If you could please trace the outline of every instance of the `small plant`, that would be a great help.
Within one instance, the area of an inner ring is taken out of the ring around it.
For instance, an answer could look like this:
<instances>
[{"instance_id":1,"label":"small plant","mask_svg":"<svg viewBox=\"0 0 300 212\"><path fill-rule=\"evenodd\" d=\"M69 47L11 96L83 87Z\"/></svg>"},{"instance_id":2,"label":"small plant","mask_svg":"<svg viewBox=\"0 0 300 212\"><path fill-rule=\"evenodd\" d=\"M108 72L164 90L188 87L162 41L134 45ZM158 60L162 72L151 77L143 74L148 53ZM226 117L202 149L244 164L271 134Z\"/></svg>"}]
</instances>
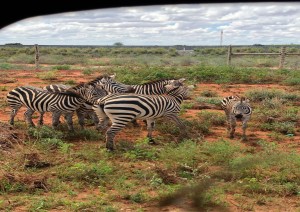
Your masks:
<instances>
[{"instance_id":1,"label":"small plant","mask_svg":"<svg viewBox=\"0 0 300 212\"><path fill-rule=\"evenodd\" d=\"M200 95L204 97L217 97L218 95L216 91L209 90L205 90L201 92Z\"/></svg>"},{"instance_id":2,"label":"small plant","mask_svg":"<svg viewBox=\"0 0 300 212\"><path fill-rule=\"evenodd\" d=\"M82 71L83 75L90 75L94 72L90 69L86 69Z\"/></svg>"},{"instance_id":3,"label":"small plant","mask_svg":"<svg viewBox=\"0 0 300 212\"><path fill-rule=\"evenodd\" d=\"M7 91L8 90L7 86L0 86L0 91Z\"/></svg>"},{"instance_id":4,"label":"small plant","mask_svg":"<svg viewBox=\"0 0 300 212\"><path fill-rule=\"evenodd\" d=\"M68 79L65 83L68 85L75 85L76 83L76 81L71 79L69 81Z\"/></svg>"},{"instance_id":5,"label":"small plant","mask_svg":"<svg viewBox=\"0 0 300 212\"><path fill-rule=\"evenodd\" d=\"M71 69L70 65L56 65L58 66L54 66L53 65L52 70L70 70Z\"/></svg>"},{"instance_id":6,"label":"small plant","mask_svg":"<svg viewBox=\"0 0 300 212\"><path fill-rule=\"evenodd\" d=\"M6 63L1 63L0 66L0 70L11 70L13 67L13 65Z\"/></svg>"},{"instance_id":7,"label":"small plant","mask_svg":"<svg viewBox=\"0 0 300 212\"><path fill-rule=\"evenodd\" d=\"M71 181L85 182L89 184L93 184L98 185L104 183L113 172L114 170L112 166L105 161L104 162L103 160L96 163L88 163L78 162L67 168L63 167L60 167L59 176L61 179Z\"/></svg>"},{"instance_id":8,"label":"small plant","mask_svg":"<svg viewBox=\"0 0 300 212\"><path fill-rule=\"evenodd\" d=\"M37 76L38 78L44 80L56 80L58 78L57 74L58 76L58 72L56 71L46 71L48 72L44 72L37 74Z\"/></svg>"},{"instance_id":9,"label":"small plant","mask_svg":"<svg viewBox=\"0 0 300 212\"><path fill-rule=\"evenodd\" d=\"M233 144L225 140L220 140L216 142L204 142L202 146L202 150L204 154L208 157L210 162L214 164L227 164L234 158L237 153L241 151L241 146L238 144Z\"/></svg>"},{"instance_id":10,"label":"small plant","mask_svg":"<svg viewBox=\"0 0 300 212\"><path fill-rule=\"evenodd\" d=\"M211 125L216 126L224 126L226 122L226 118L224 114L223 113L215 112L206 111L202 111L197 114L197 118L198 116L200 120L198 121L203 122L209 122Z\"/></svg>"},{"instance_id":11,"label":"small plant","mask_svg":"<svg viewBox=\"0 0 300 212\"><path fill-rule=\"evenodd\" d=\"M125 157L130 159L133 160L153 160L157 159L157 154L155 150L151 148L149 148L149 140L147 137L146 139L138 140L137 142L133 147L133 148L124 153Z\"/></svg>"},{"instance_id":12,"label":"small plant","mask_svg":"<svg viewBox=\"0 0 300 212\"><path fill-rule=\"evenodd\" d=\"M64 133L60 131L57 131L47 126L43 126L39 128L29 128L28 130L28 134L33 137L37 139L38 140L45 138L50 139L48 138L62 139L64 137Z\"/></svg>"},{"instance_id":13,"label":"small plant","mask_svg":"<svg viewBox=\"0 0 300 212\"><path fill-rule=\"evenodd\" d=\"M131 195L130 195L129 199L133 202L138 203L143 203L146 199L145 195L143 193L139 192Z\"/></svg>"},{"instance_id":14,"label":"small plant","mask_svg":"<svg viewBox=\"0 0 300 212\"><path fill-rule=\"evenodd\" d=\"M223 99L216 97L196 97L195 101L196 100L198 102L202 103L206 103L216 105L218 106L221 105L221 100Z\"/></svg>"}]
</instances>

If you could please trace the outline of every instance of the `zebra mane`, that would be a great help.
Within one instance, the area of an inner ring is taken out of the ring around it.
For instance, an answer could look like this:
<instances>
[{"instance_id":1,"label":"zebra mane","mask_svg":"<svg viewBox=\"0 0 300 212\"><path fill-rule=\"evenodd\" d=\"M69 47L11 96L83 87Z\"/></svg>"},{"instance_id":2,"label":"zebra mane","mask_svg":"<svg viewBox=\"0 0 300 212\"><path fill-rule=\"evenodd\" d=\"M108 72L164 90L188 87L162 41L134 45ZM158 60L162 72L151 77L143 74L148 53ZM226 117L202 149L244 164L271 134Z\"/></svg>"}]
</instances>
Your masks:
<instances>
[{"instance_id":1,"label":"zebra mane","mask_svg":"<svg viewBox=\"0 0 300 212\"><path fill-rule=\"evenodd\" d=\"M155 80L148 82L146 82L139 85L145 85L154 84L162 82L165 82L169 80L175 80L173 79L157 79L159 80Z\"/></svg>"},{"instance_id":2,"label":"zebra mane","mask_svg":"<svg viewBox=\"0 0 300 212\"><path fill-rule=\"evenodd\" d=\"M85 84L89 85L93 85L97 83L99 81L104 78L108 78L111 77L107 74L102 74L104 75L101 75L90 81Z\"/></svg>"},{"instance_id":3,"label":"zebra mane","mask_svg":"<svg viewBox=\"0 0 300 212\"><path fill-rule=\"evenodd\" d=\"M86 83L80 83L70 88L71 89L72 89L76 90L81 88L85 86Z\"/></svg>"},{"instance_id":4,"label":"zebra mane","mask_svg":"<svg viewBox=\"0 0 300 212\"><path fill-rule=\"evenodd\" d=\"M59 95L64 95L72 97L80 98L83 99L83 97L78 93L74 90L70 88L71 89L66 90L66 91L54 93L54 94Z\"/></svg>"}]
</instances>

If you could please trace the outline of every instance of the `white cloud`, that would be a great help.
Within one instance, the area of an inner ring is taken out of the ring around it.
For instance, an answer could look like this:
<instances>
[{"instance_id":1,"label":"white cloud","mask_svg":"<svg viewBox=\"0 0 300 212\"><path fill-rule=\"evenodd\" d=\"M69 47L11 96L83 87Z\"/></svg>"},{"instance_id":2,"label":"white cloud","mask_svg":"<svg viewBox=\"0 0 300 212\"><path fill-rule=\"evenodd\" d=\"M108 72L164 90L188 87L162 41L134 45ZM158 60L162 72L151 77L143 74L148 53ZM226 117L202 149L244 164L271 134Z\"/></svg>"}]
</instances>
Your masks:
<instances>
[{"instance_id":1,"label":"white cloud","mask_svg":"<svg viewBox=\"0 0 300 212\"><path fill-rule=\"evenodd\" d=\"M116 42L121 42L127 45L218 45L220 38L220 29L224 31L223 44L252 44L256 43L269 44L281 44L292 43L299 44L298 36L300 31L300 3L295 2L275 3L277 2L263 3L256 3L191 4L154 6L127 7L64 13L30 18L15 23L0 30L0 44L13 43L49 45L53 44L78 45L111 45Z\"/></svg>"}]
</instances>

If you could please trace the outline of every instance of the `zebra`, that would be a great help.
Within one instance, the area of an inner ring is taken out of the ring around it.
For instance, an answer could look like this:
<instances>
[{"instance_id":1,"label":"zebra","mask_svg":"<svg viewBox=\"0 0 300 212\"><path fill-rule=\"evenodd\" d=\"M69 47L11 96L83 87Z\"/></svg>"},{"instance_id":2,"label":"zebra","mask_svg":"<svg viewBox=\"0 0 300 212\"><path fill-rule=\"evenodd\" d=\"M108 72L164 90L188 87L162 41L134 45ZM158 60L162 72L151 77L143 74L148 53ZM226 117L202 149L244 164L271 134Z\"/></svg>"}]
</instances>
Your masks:
<instances>
[{"instance_id":1,"label":"zebra","mask_svg":"<svg viewBox=\"0 0 300 212\"><path fill-rule=\"evenodd\" d=\"M65 91L70 88L72 87L67 85L61 84L51 84L46 86L45 87L44 85L43 90L46 90L50 92L61 92Z\"/></svg>"},{"instance_id":2,"label":"zebra","mask_svg":"<svg viewBox=\"0 0 300 212\"><path fill-rule=\"evenodd\" d=\"M145 83L141 84L129 85L127 85L132 87L132 93L146 95L158 95L162 94L166 92L166 90L165 86L168 85L178 86L182 86L184 81L186 80L185 78L181 78L179 79L162 79ZM106 86L108 87L110 83L111 85L112 87L114 82L115 83L116 82L111 80L102 79L100 83L102 86ZM132 120L133 125L135 126L139 126L136 120ZM122 92L117 92L120 93L124 93ZM111 92L114 93L116 92Z\"/></svg>"},{"instance_id":3,"label":"zebra","mask_svg":"<svg viewBox=\"0 0 300 212\"><path fill-rule=\"evenodd\" d=\"M252 108L249 102L249 100L244 97L241 97L233 95L232 96L228 96L224 98L221 102L221 106L225 113L227 120L227 127L229 134L229 138L234 138L234 135L237 121L241 121L242 123L242 129L243 131L242 140L247 140L246 133L247 124L250 119L252 112Z\"/></svg>"},{"instance_id":4,"label":"zebra","mask_svg":"<svg viewBox=\"0 0 300 212\"><path fill-rule=\"evenodd\" d=\"M115 81L115 78L116 74L112 74L114 75L103 75L87 83L87 84L92 85L101 85L109 94L114 93L131 93L135 91L131 85L126 85L122 83Z\"/></svg>"},{"instance_id":5,"label":"zebra","mask_svg":"<svg viewBox=\"0 0 300 212\"><path fill-rule=\"evenodd\" d=\"M7 101L12 109L10 117L10 124L14 126L14 118L19 110L22 106L26 106L28 108L24 114L26 123L30 126L35 126L32 120L32 115L36 110L42 114L46 112L52 112L52 126L55 130L59 122L59 117L63 112L68 125L68 129L72 131L74 130L73 125L72 116L75 111L84 103L88 100L89 102L93 97L93 89L85 87L81 94L71 89L64 92L53 93L45 91L28 86L20 86L8 92L7 97Z\"/></svg>"},{"instance_id":6,"label":"zebra","mask_svg":"<svg viewBox=\"0 0 300 212\"><path fill-rule=\"evenodd\" d=\"M112 152L114 149L114 138L116 134L130 122L135 119L146 120L148 133L147 136L150 143L155 143L152 137L152 133L155 123L155 119L162 117L164 117L174 121L181 130L186 134L185 126L182 121L177 117L180 110L180 105L184 99L188 98L188 87L182 86L166 85L166 93L162 95L146 95L130 93L130 94L122 93L124 94L111 94L97 101L93 108L102 124L102 129L106 129L108 117L113 124L106 130L106 148Z\"/></svg>"},{"instance_id":7,"label":"zebra","mask_svg":"<svg viewBox=\"0 0 300 212\"><path fill-rule=\"evenodd\" d=\"M77 92L81 95L83 96L87 96L88 100L79 107L76 111L77 116L78 118L78 122L82 130L83 128L84 130L84 118L87 116L91 117L96 127L98 125L99 121L97 116L94 112L92 108L92 106L95 102L96 100L105 96L108 94L103 88L102 86L98 85L94 86L90 84L81 83L77 85L72 87L62 84L51 84L44 87L43 89L48 91L51 92L62 92L67 90L68 89L72 89ZM87 91L86 90L86 88L88 88L90 92L89 96L83 92Z\"/></svg>"}]
</instances>

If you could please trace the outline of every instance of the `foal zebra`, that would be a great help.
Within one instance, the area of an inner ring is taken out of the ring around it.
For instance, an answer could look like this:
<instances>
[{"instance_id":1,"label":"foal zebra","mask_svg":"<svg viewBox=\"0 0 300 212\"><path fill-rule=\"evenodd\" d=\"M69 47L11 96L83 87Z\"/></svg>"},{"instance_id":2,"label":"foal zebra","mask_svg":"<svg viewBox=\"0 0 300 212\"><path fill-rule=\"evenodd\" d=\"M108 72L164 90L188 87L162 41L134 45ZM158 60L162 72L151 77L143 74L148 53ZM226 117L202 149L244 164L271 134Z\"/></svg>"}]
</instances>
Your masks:
<instances>
[{"instance_id":1,"label":"foal zebra","mask_svg":"<svg viewBox=\"0 0 300 212\"><path fill-rule=\"evenodd\" d=\"M58 124L60 114L62 113L66 114L65 118L66 118L69 130L73 130L72 113L77 109L86 101L82 96L75 92L69 91L62 93L51 93L43 91L27 86L20 86L10 91L7 95L7 99L8 103L12 109L10 119L10 124L14 126L14 118L19 110L23 105L28 108L24 114L26 123L30 126L34 126L32 119L32 115L35 111L39 111L41 113L48 112L52 112L52 127L56 128Z\"/></svg>"},{"instance_id":2,"label":"foal zebra","mask_svg":"<svg viewBox=\"0 0 300 212\"><path fill-rule=\"evenodd\" d=\"M154 142L152 137L152 133L154 126L154 122L156 118L165 117L173 121L185 132L185 126L178 117L178 114L180 110L180 105L185 98L186 100L188 93L188 88L182 86L166 85L166 94L162 95L153 95L131 94L115 94L109 95L98 101L93 107L101 123L103 123L102 127L105 128L107 124L105 121L107 116L111 120L112 124L110 128L107 129L106 134L106 148L109 150L114 150L114 138L116 134L130 122L135 119L147 120L147 128L148 132L147 136L150 142Z\"/></svg>"},{"instance_id":3,"label":"foal zebra","mask_svg":"<svg viewBox=\"0 0 300 212\"><path fill-rule=\"evenodd\" d=\"M247 124L250 119L252 113L252 109L250 105L249 100L244 97L234 96L229 96L224 98L221 102L221 106L222 108L225 112L227 119L227 124L228 124L227 128L229 133L229 137L233 139L235 131L236 125L236 121L241 121L242 123L242 128L243 132L242 139L245 140L247 139L246 134L246 132Z\"/></svg>"}]
</instances>

